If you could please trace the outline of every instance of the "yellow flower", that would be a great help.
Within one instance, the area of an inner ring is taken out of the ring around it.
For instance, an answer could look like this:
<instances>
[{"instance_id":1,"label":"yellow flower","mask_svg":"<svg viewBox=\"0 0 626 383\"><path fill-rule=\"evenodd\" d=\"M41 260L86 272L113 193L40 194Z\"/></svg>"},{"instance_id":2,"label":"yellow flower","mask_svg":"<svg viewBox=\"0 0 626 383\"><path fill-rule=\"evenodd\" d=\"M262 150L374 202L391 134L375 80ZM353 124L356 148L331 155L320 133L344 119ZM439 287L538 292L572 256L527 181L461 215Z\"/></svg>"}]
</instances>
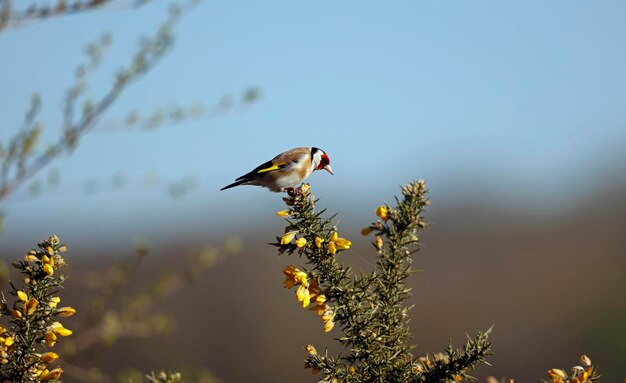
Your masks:
<instances>
[{"instance_id":1,"label":"yellow flower","mask_svg":"<svg viewBox=\"0 0 626 383\"><path fill-rule=\"evenodd\" d=\"M315 244L317 248L321 248L322 244L324 241L325 240L319 237L316 237L315 240Z\"/></svg>"},{"instance_id":2,"label":"yellow flower","mask_svg":"<svg viewBox=\"0 0 626 383\"><path fill-rule=\"evenodd\" d=\"M330 332L333 328L335 324L333 320L325 322L324 327L324 332Z\"/></svg>"},{"instance_id":3,"label":"yellow flower","mask_svg":"<svg viewBox=\"0 0 626 383\"><path fill-rule=\"evenodd\" d=\"M33 298L31 298L28 303L26 307L26 313L27 315L31 315L35 312L39 302L37 299Z\"/></svg>"},{"instance_id":4,"label":"yellow flower","mask_svg":"<svg viewBox=\"0 0 626 383\"><path fill-rule=\"evenodd\" d=\"M326 302L326 298L325 295L321 294L317 296L315 300L317 304L321 305L325 303Z\"/></svg>"},{"instance_id":5,"label":"yellow flower","mask_svg":"<svg viewBox=\"0 0 626 383\"><path fill-rule=\"evenodd\" d=\"M306 273L298 269L292 265L290 265L282 271L286 275L286 279L284 282L285 287L290 288L294 286L295 284L299 284L308 287L308 277Z\"/></svg>"},{"instance_id":6,"label":"yellow flower","mask_svg":"<svg viewBox=\"0 0 626 383\"><path fill-rule=\"evenodd\" d=\"M15 343L15 339L12 337L7 337L6 339L5 337L3 344L5 347L9 347Z\"/></svg>"},{"instance_id":7,"label":"yellow flower","mask_svg":"<svg viewBox=\"0 0 626 383\"><path fill-rule=\"evenodd\" d=\"M296 282L304 286L307 286L308 288L308 281L307 277L308 277L306 273L300 270L296 269L296 271L294 274L294 278Z\"/></svg>"},{"instance_id":8,"label":"yellow flower","mask_svg":"<svg viewBox=\"0 0 626 383\"><path fill-rule=\"evenodd\" d=\"M44 372L39 376L39 380L42 381L51 381L59 379L63 371L60 367L58 367L50 371L44 370Z\"/></svg>"},{"instance_id":9,"label":"yellow flower","mask_svg":"<svg viewBox=\"0 0 626 383\"><path fill-rule=\"evenodd\" d=\"M302 307L307 307L310 303L310 294L308 289L306 286L300 285L296 291L296 296L298 301L302 303Z\"/></svg>"},{"instance_id":10,"label":"yellow flower","mask_svg":"<svg viewBox=\"0 0 626 383\"><path fill-rule=\"evenodd\" d=\"M57 338L56 334L55 333L51 331L47 331L44 335L44 342L47 346L51 347L55 345Z\"/></svg>"},{"instance_id":11,"label":"yellow flower","mask_svg":"<svg viewBox=\"0 0 626 383\"><path fill-rule=\"evenodd\" d=\"M362 235L365 236L369 235L372 231L373 229L370 227L366 227L362 229L361 232Z\"/></svg>"},{"instance_id":12,"label":"yellow flower","mask_svg":"<svg viewBox=\"0 0 626 383\"><path fill-rule=\"evenodd\" d=\"M28 301L28 297L26 293L20 290L19 292L18 290L16 294L19 299L24 302Z\"/></svg>"},{"instance_id":13,"label":"yellow flower","mask_svg":"<svg viewBox=\"0 0 626 383\"><path fill-rule=\"evenodd\" d=\"M286 217L290 215L290 211L288 210L283 210L276 212L276 215L280 217Z\"/></svg>"},{"instance_id":14,"label":"yellow flower","mask_svg":"<svg viewBox=\"0 0 626 383\"><path fill-rule=\"evenodd\" d=\"M22 316L23 316L21 311L17 310L12 310L11 313L12 316L17 319L22 318Z\"/></svg>"},{"instance_id":15,"label":"yellow flower","mask_svg":"<svg viewBox=\"0 0 626 383\"><path fill-rule=\"evenodd\" d=\"M351 241L348 240L344 238L338 238L333 242L335 242L336 248L344 250L347 249L349 249L351 245Z\"/></svg>"},{"instance_id":16,"label":"yellow flower","mask_svg":"<svg viewBox=\"0 0 626 383\"><path fill-rule=\"evenodd\" d=\"M335 316L335 314L333 310L331 309L327 309L321 316L321 318L324 322L333 321Z\"/></svg>"},{"instance_id":17,"label":"yellow flower","mask_svg":"<svg viewBox=\"0 0 626 383\"><path fill-rule=\"evenodd\" d=\"M25 254L24 260L27 262L34 262L38 260L38 259L35 255L27 254L26 256Z\"/></svg>"},{"instance_id":18,"label":"yellow flower","mask_svg":"<svg viewBox=\"0 0 626 383\"><path fill-rule=\"evenodd\" d=\"M383 242L381 237L380 236L376 236L375 243L376 248L380 250L383 246Z\"/></svg>"},{"instance_id":19,"label":"yellow flower","mask_svg":"<svg viewBox=\"0 0 626 383\"><path fill-rule=\"evenodd\" d=\"M48 328L49 331L51 331L57 335L64 336L68 336L72 334L73 333L72 331L68 329L63 327L63 325L59 322L53 322Z\"/></svg>"},{"instance_id":20,"label":"yellow flower","mask_svg":"<svg viewBox=\"0 0 626 383\"><path fill-rule=\"evenodd\" d=\"M314 311L315 311L318 316L322 316L325 311L329 309L328 308L326 305L327 304L316 304L315 306L309 307L309 310Z\"/></svg>"},{"instance_id":21,"label":"yellow flower","mask_svg":"<svg viewBox=\"0 0 626 383\"><path fill-rule=\"evenodd\" d=\"M295 241L295 242L298 248L302 248L303 247L307 244L307 240L303 237L299 238Z\"/></svg>"},{"instance_id":22,"label":"yellow flower","mask_svg":"<svg viewBox=\"0 0 626 383\"><path fill-rule=\"evenodd\" d=\"M60 302L60 298L58 297L52 297L51 299L50 297L49 307L54 308L56 308L58 303Z\"/></svg>"},{"instance_id":23,"label":"yellow flower","mask_svg":"<svg viewBox=\"0 0 626 383\"><path fill-rule=\"evenodd\" d=\"M73 315L77 312L76 311L73 307L63 307L59 309L58 309L56 313L58 315L62 317L68 317Z\"/></svg>"},{"instance_id":24,"label":"yellow flower","mask_svg":"<svg viewBox=\"0 0 626 383\"><path fill-rule=\"evenodd\" d=\"M333 232L333 235L332 233L330 241L334 241L338 238L338 234L337 232Z\"/></svg>"},{"instance_id":25,"label":"yellow flower","mask_svg":"<svg viewBox=\"0 0 626 383\"><path fill-rule=\"evenodd\" d=\"M328 242L327 249L329 253L334 255L336 253L337 249L334 241Z\"/></svg>"},{"instance_id":26,"label":"yellow flower","mask_svg":"<svg viewBox=\"0 0 626 383\"><path fill-rule=\"evenodd\" d=\"M293 231L295 232L289 232L284 235L281 239L281 245L286 245L290 243L293 239L295 236L297 232Z\"/></svg>"},{"instance_id":27,"label":"yellow flower","mask_svg":"<svg viewBox=\"0 0 626 383\"><path fill-rule=\"evenodd\" d=\"M53 275L54 271L52 266L50 264L46 263L43 267L43 271L48 275L50 276Z\"/></svg>"},{"instance_id":28,"label":"yellow flower","mask_svg":"<svg viewBox=\"0 0 626 383\"><path fill-rule=\"evenodd\" d=\"M307 351L310 355L315 356L317 355L317 352L313 345L307 345L306 348Z\"/></svg>"},{"instance_id":29,"label":"yellow flower","mask_svg":"<svg viewBox=\"0 0 626 383\"><path fill-rule=\"evenodd\" d=\"M310 188L310 184L306 183L303 183L300 188L303 194L307 194L309 192Z\"/></svg>"},{"instance_id":30,"label":"yellow flower","mask_svg":"<svg viewBox=\"0 0 626 383\"><path fill-rule=\"evenodd\" d=\"M376 215L382 219L383 221L387 221L388 217L387 216L387 208L384 206L379 206L376 210Z\"/></svg>"},{"instance_id":31,"label":"yellow flower","mask_svg":"<svg viewBox=\"0 0 626 383\"><path fill-rule=\"evenodd\" d=\"M41 354L40 360L45 363L47 363L55 360L60 357L59 356L59 355L53 352L47 352L42 355Z\"/></svg>"}]
</instances>

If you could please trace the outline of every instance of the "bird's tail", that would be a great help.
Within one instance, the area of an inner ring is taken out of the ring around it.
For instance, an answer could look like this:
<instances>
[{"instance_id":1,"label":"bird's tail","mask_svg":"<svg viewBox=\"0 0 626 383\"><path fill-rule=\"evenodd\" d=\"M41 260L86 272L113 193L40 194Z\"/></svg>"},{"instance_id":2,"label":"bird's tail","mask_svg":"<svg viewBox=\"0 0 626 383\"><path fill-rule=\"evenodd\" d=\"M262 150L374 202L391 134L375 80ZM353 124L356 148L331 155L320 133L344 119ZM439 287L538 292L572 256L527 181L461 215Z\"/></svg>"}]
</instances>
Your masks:
<instances>
[{"instance_id":1,"label":"bird's tail","mask_svg":"<svg viewBox=\"0 0 626 383\"><path fill-rule=\"evenodd\" d=\"M220 189L220 190L224 190L237 186L241 185L249 181L248 179L241 179L243 180L239 180Z\"/></svg>"}]
</instances>

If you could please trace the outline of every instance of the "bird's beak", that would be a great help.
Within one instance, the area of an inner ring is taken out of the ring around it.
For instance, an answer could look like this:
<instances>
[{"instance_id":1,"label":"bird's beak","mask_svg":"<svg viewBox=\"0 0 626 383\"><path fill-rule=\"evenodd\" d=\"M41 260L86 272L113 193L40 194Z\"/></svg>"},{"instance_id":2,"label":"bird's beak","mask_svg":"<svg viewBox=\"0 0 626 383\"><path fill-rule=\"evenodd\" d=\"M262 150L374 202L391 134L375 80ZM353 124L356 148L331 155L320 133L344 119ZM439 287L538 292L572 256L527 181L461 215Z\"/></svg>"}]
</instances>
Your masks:
<instances>
[{"instance_id":1,"label":"bird's beak","mask_svg":"<svg viewBox=\"0 0 626 383\"><path fill-rule=\"evenodd\" d=\"M335 175L334 174L330 166L331 165L326 165L322 168L324 169L330 173L331 175Z\"/></svg>"}]
</instances>

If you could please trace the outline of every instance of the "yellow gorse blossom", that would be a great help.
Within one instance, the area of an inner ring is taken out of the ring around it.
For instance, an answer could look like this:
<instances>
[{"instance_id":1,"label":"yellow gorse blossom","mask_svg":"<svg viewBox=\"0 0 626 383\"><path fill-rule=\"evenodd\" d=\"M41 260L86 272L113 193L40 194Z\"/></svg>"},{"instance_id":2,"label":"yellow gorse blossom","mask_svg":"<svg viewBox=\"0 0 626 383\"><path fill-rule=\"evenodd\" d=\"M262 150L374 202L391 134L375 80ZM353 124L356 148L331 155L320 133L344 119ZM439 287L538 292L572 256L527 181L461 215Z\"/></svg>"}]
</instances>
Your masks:
<instances>
[{"instance_id":1,"label":"yellow gorse blossom","mask_svg":"<svg viewBox=\"0 0 626 383\"><path fill-rule=\"evenodd\" d=\"M51 297L48 305L49 305L50 308L56 308L58 304L62 300L58 297Z\"/></svg>"},{"instance_id":2,"label":"yellow gorse blossom","mask_svg":"<svg viewBox=\"0 0 626 383\"><path fill-rule=\"evenodd\" d=\"M57 337L55 333L51 331L47 331L44 335L44 344L45 344L50 347L54 346L56 343Z\"/></svg>"},{"instance_id":3,"label":"yellow gorse blossom","mask_svg":"<svg viewBox=\"0 0 626 383\"><path fill-rule=\"evenodd\" d=\"M331 236L327 245L327 250L329 254L334 255L339 250L350 249L352 242L344 238L340 237L336 231L334 231Z\"/></svg>"},{"instance_id":4,"label":"yellow gorse blossom","mask_svg":"<svg viewBox=\"0 0 626 383\"><path fill-rule=\"evenodd\" d=\"M63 317L68 317L73 315L77 312L76 311L73 307L63 307L59 309L56 312L57 315Z\"/></svg>"},{"instance_id":5,"label":"yellow gorse blossom","mask_svg":"<svg viewBox=\"0 0 626 383\"><path fill-rule=\"evenodd\" d=\"M302 248L302 247L306 246L307 242L307 240L303 237L299 238L295 241L295 242L298 248Z\"/></svg>"},{"instance_id":6,"label":"yellow gorse blossom","mask_svg":"<svg viewBox=\"0 0 626 383\"><path fill-rule=\"evenodd\" d=\"M276 215L280 217L286 217L290 215L290 211L288 210L283 210L276 212Z\"/></svg>"},{"instance_id":7,"label":"yellow gorse blossom","mask_svg":"<svg viewBox=\"0 0 626 383\"><path fill-rule=\"evenodd\" d=\"M55 360L59 358L59 355L53 352L47 352L42 355L41 356L41 361L47 363Z\"/></svg>"},{"instance_id":8,"label":"yellow gorse blossom","mask_svg":"<svg viewBox=\"0 0 626 383\"><path fill-rule=\"evenodd\" d=\"M286 245L290 243L294 238L297 233L298 232L293 231L291 232L289 232L282 236L281 241L280 240L281 245Z\"/></svg>"},{"instance_id":9,"label":"yellow gorse blossom","mask_svg":"<svg viewBox=\"0 0 626 383\"><path fill-rule=\"evenodd\" d=\"M375 212L377 216L381 218L383 221L387 221L388 217L387 215L388 211L386 207L387 206L378 206Z\"/></svg>"},{"instance_id":10,"label":"yellow gorse blossom","mask_svg":"<svg viewBox=\"0 0 626 383\"><path fill-rule=\"evenodd\" d=\"M290 288L297 284L304 285L308 287L308 277L306 273L298 269L294 265L290 265L282 271L286 275L286 279L284 283L286 288Z\"/></svg>"},{"instance_id":11,"label":"yellow gorse blossom","mask_svg":"<svg viewBox=\"0 0 626 383\"><path fill-rule=\"evenodd\" d=\"M29 303L25 303L24 312L24 313L28 315L32 315L36 310L37 307L39 303L38 299L32 298L27 302Z\"/></svg>"},{"instance_id":12,"label":"yellow gorse blossom","mask_svg":"<svg viewBox=\"0 0 626 383\"><path fill-rule=\"evenodd\" d=\"M3 347L7 348L11 346L15 343L15 339L12 337L8 337L4 338L0 338Z\"/></svg>"},{"instance_id":13,"label":"yellow gorse blossom","mask_svg":"<svg viewBox=\"0 0 626 383\"><path fill-rule=\"evenodd\" d=\"M48 330L53 332L54 334L62 336L68 336L72 334L73 333L72 331L68 329L63 327L63 325L59 322L53 322L48 328Z\"/></svg>"},{"instance_id":14,"label":"yellow gorse blossom","mask_svg":"<svg viewBox=\"0 0 626 383\"><path fill-rule=\"evenodd\" d=\"M381 237L380 236L376 236L375 241L375 245L378 250L381 250L383 247L383 241Z\"/></svg>"},{"instance_id":15,"label":"yellow gorse blossom","mask_svg":"<svg viewBox=\"0 0 626 383\"><path fill-rule=\"evenodd\" d=\"M47 263L43 265L43 270L47 275L52 276L54 272L54 270L52 266L50 264Z\"/></svg>"},{"instance_id":16,"label":"yellow gorse blossom","mask_svg":"<svg viewBox=\"0 0 626 383\"><path fill-rule=\"evenodd\" d=\"M366 227L362 229L361 232L362 235L365 236L369 235L373 230L371 227Z\"/></svg>"},{"instance_id":17,"label":"yellow gorse blossom","mask_svg":"<svg viewBox=\"0 0 626 383\"><path fill-rule=\"evenodd\" d=\"M352 243L348 240L344 238L338 238L334 241L336 246L336 247L343 250L348 249L350 248Z\"/></svg>"},{"instance_id":18,"label":"yellow gorse blossom","mask_svg":"<svg viewBox=\"0 0 626 383\"><path fill-rule=\"evenodd\" d=\"M63 371L60 367L58 367L54 369L50 371L49 372L46 368L39 376L39 380L42 381L51 381L59 379Z\"/></svg>"},{"instance_id":19,"label":"yellow gorse blossom","mask_svg":"<svg viewBox=\"0 0 626 383\"><path fill-rule=\"evenodd\" d=\"M302 307L307 307L310 303L310 293L308 287L303 285L301 285L297 288L296 292L296 296L298 301L302 303Z\"/></svg>"},{"instance_id":20,"label":"yellow gorse blossom","mask_svg":"<svg viewBox=\"0 0 626 383\"><path fill-rule=\"evenodd\" d=\"M337 250L336 246L334 241L330 241L327 245L327 249L328 253L333 255L336 254Z\"/></svg>"},{"instance_id":21,"label":"yellow gorse blossom","mask_svg":"<svg viewBox=\"0 0 626 383\"><path fill-rule=\"evenodd\" d=\"M306 348L307 351L310 355L315 356L317 355L317 352L314 346L310 345L307 345Z\"/></svg>"},{"instance_id":22,"label":"yellow gorse blossom","mask_svg":"<svg viewBox=\"0 0 626 383\"><path fill-rule=\"evenodd\" d=\"M18 290L16 294L19 299L24 302L28 301L28 297L26 293L20 290L19 292Z\"/></svg>"},{"instance_id":23,"label":"yellow gorse blossom","mask_svg":"<svg viewBox=\"0 0 626 383\"><path fill-rule=\"evenodd\" d=\"M35 262L39 260L35 255L27 254L26 256L25 254L24 260L27 262Z\"/></svg>"},{"instance_id":24,"label":"yellow gorse blossom","mask_svg":"<svg viewBox=\"0 0 626 383\"><path fill-rule=\"evenodd\" d=\"M316 237L315 240L315 245L318 249L321 248L324 241L324 239L319 237Z\"/></svg>"}]
</instances>

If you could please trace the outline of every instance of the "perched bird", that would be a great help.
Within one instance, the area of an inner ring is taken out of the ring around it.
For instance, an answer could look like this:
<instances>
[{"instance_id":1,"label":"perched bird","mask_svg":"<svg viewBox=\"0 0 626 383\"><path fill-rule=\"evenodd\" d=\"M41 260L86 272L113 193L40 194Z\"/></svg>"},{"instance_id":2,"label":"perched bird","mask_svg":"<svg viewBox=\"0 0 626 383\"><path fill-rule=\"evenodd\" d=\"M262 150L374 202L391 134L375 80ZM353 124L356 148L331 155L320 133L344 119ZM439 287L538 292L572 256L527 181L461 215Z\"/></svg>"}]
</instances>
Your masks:
<instances>
[{"instance_id":1,"label":"perched bird","mask_svg":"<svg viewBox=\"0 0 626 383\"><path fill-rule=\"evenodd\" d=\"M308 177L314 171L323 169L333 174L330 164L330 160L327 154L321 149L314 147L299 147L284 152L240 177L233 183L222 188L221 190L227 189L241 185L254 185L266 187L275 192L280 192L285 191L293 187Z\"/></svg>"}]
</instances>

